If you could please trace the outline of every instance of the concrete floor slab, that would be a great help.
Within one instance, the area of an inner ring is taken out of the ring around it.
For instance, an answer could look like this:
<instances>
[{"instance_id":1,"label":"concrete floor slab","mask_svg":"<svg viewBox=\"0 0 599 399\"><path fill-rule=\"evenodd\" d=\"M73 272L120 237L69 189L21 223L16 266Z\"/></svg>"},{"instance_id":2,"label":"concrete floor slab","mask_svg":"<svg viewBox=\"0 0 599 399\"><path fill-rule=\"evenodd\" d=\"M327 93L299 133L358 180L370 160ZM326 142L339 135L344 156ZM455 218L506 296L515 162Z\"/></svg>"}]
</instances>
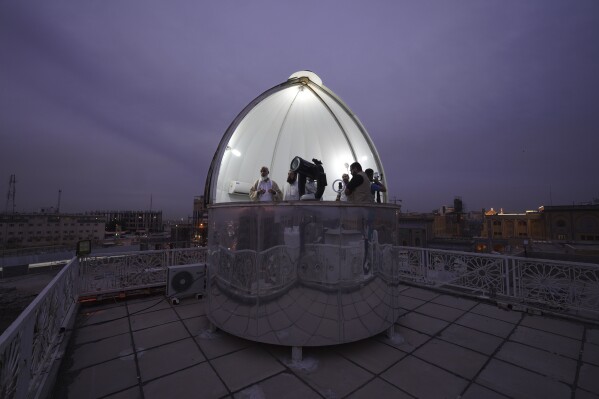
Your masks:
<instances>
[{"instance_id":1,"label":"concrete floor slab","mask_svg":"<svg viewBox=\"0 0 599 399\"><path fill-rule=\"evenodd\" d=\"M383 379L412 395L419 398L454 398L458 397L468 384L468 381L431 364L412 356L408 356L392 367L381 375Z\"/></svg>"},{"instance_id":2,"label":"concrete floor slab","mask_svg":"<svg viewBox=\"0 0 599 399\"><path fill-rule=\"evenodd\" d=\"M189 336L189 334L180 320L175 322L160 325L133 332L133 337L136 348L140 348L147 349L165 344L171 342L180 340Z\"/></svg>"},{"instance_id":3,"label":"concrete floor slab","mask_svg":"<svg viewBox=\"0 0 599 399\"><path fill-rule=\"evenodd\" d=\"M576 375L577 361L569 358L547 352L542 350L517 343L507 342L501 348L495 357L505 361L561 381L569 384L573 383Z\"/></svg>"},{"instance_id":4,"label":"concrete floor slab","mask_svg":"<svg viewBox=\"0 0 599 399\"><path fill-rule=\"evenodd\" d=\"M510 397L519 398L531 398L562 399L571 397L571 392L570 387L549 377L545 377L533 372L520 367L506 363L500 360L493 360L482 370L475 382Z\"/></svg>"},{"instance_id":5,"label":"concrete floor slab","mask_svg":"<svg viewBox=\"0 0 599 399\"><path fill-rule=\"evenodd\" d=\"M592 364L596 366L599 366L599 345L595 345L588 342L587 341L584 345L584 349L582 359L584 362Z\"/></svg>"},{"instance_id":6,"label":"concrete floor slab","mask_svg":"<svg viewBox=\"0 0 599 399\"><path fill-rule=\"evenodd\" d=\"M77 370L110 360L131 355L133 351L130 334L123 334L116 336L103 339L90 343L79 345L75 353L70 359L70 370Z\"/></svg>"},{"instance_id":7,"label":"concrete floor slab","mask_svg":"<svg viewBox=\"0 0 599 399\"><path fill-rule=\"evenodd\" d=\"M185 339L149 349L138 349L137 352L138 361L141 377L145 382L189 367L205 361L205 357L201 352L192 338Z\"/></svg>"},{"instance_id":8,"label":"concrete floor slab","mask_svg":"<svg viewBox=\"0 0 599 399\"><path fill-rule=\"evenodd\" d=\"M439 338L457 345L468 348L486 355L491 355L503 341L503 339L499 337L476 330L468 327L452 324L438 335Z\"/></svg>"},{"instance_id":9,"label":"concrete floor slab","mask_svg":"<svg viewBox=\"0 0 599 399\"><path fill-rule=\"evenodd\" d=\"M596 395L599 395L599 367L587 363L583 363L580 369L578 383L579 387Z\"/></svg>"},{"instance_id":10,"label":"concrete floor slab","mask_svg":"<svg viewBox=\"0 0 599 399\"><path fill-rule=\"evenodd\" d=\"M581 348L581 342L577 340L552 333L524 326L518 326L514 332L510 337L510 341L514 341L541 349L553 353L569 357L573 359L577 360L579 356Z\"/></svg>"},{"instance_id":11,"label":"concrete floor slab","mask_svg":"<svg viewBox=\"0 0 599 399\"><path fill-rule=\"evenodd\" d=\"M513 324L485 316L472 313L467 313L456 321L457 324L490 334L505 338L511 333L514 328Z\"/></svg>"},{"instance_id":12,"label":"concrete floor slab","mask_svg":"<svg viewBox=\"0 0 599 399\"><path fill-rule=\"evenodd\" d=\"M541 316L535 316L527 315L522 319L521 325L546 331L572 338L574 339L581 340L584 332L584 326L581 324L566 320Z\"/></svg>"},{"instance_id":13,"label":"concrete floor slab","mask_svg":"<svg viewBox=\"0 0 599 399\"><path fill-rule=\"evenodd\" d=\"M221 380L208 363L203 363L151 381L143 384L144 399L186 398L199 398L212 399L221 398L230 393Z\"/></svg>"},{"instance_id":14,"label":"concrete floor slab","mask_svg":"<svg viewBox=\"0 0 599 399\"><path fill-rule=\"evenodd\" d=\"M486 362L488 358L483 355L457 345L437 339L432 339L413 353L413 355L419 358L465 378L469 379L473 379Z\"/></svg>"},{"instance_id":15,"label":"concrete floor slab","mask_svg":"<svg viewBox=\"0 0 599 399\"><path fill-rule=\"evenodd\" d=\"M415 398L414 397L394 386L384 380L379 378L375 378L364 386L351 394L346 398L351 399L369 399L382 398L405 399Z\"/></svg>"},{"instance_id":16,"label":"concrete floor slab","mask_svg":"<svg viewBox=\"0 0 599 399\"><path fill-rule=\"evenodd\" d=\"M419 307L418 306L417 312L428 316L447 321L452 322L462 316L465 312L465 310L458 309L451 307L434 303L426 303Z\"/></svg>"},{"instance_id":17,"label":"concrete floor slab","mask_svg":"<svg viewBox=\"0 0 599 399\"><path fill-rule=\"evenodd\" d=\"M521 312L513 311L500 308L495 305L491 305L486 303L481 303L476 306L470 310L471 312L507 322L514 324L517 324L522 319L523 315Z\"/></svg>"},{"instance_id":18,"label":"concrete floor slab","mask_svg":"<svg viewBox=\"0 0 599 399\"><path fill-rule=\"evenodd\" d=\"M476 306L479 302L473 300L455 296L449 295L440 295L431 300L432 304L433 303L439 304L458 309L467 311Z\"/></svg>"},{"instance_id":19,"label":"concrete floor slab","mask_svg":"<svg viewBox=\"0 0 599 399\"><path fill-rule=\"evenodd\" d=\"M325 348L305 348L304 352L304 356L301 362L292 362L286 359L285 363L299 378L325 397L343 397L349 394L365 384L374 377L374 375L339 355L329 350Z\"/></svg>"},{"instance_id":20,"label":"concrete floor slab","mask_svg":"<svg viewBox=\"0 0 599 399\"><path fill-rule=\"evenodd\" d=\"M461 397L460 399L504 399L508 398L508 397L477 384L472 384Z\"/></svg>"},{"instance_id":21,"label":"concrete floor slab","mask_svg":"<svg viewBox=\"0 0 599 399\"><path fill-rule=\"evenodd\" d=\"M79 399L88 399L99 398L109 394L118 392L128 388L138 388L137 374L134 359L131 357L126 359L121 358L110 361L91 367L86 368L70 374L71 381L66 390L66 396L61 395L57 397Z\"/></svg>"},{"instance_id":22,"label":"concrete floor slab","mask_svg":"<svg viewBox=\"0 0 599 399\"><path fill-rule=\"evenodd\" d=\"M285 369L276 359L263 349L253 346L212 360L212 364L218 374L223 380L229 389L234 392L243 389L281 372Z\"/></svg>"},{"instance_id":23,"label":"concrete floor slab","mask_svg":"<svg viewBox=\"0 0 599 399\"><path fill-rule=\"evenodd\" d=\"M114 320L96 324L89 325L76 329L73 339L76 344L80 344L89 343L122 334L129 334L130 330L128 317L125 317Z\"/></svg>"},{"instance_id":24,"label":"concrete floor slab","mask_svg":"<svg viewBox=\"0 0 599 399\"><path fill-rule=\"evenodd\" d=\"M139 313L131 316L130 318L132 331L136 331L176 321L179 321L179 317L173 309L169 308L146 313Z\"/></svg>"},{"instance_id":25,"label":"concrete floor slab","mask_svg":"<svg viewBox=\"0 0 599 399\"><path fill-rule=\"evenodd\" d=\"M348 359L374 374L377 374L385 370L394 364L407 354L390 346L375 340L363 340L358 342L341 345L337 347L338 352Z\"/></svg>"},{"instance_id":26,"label":"concrete floor slab","mask_svg":"<svg viewBox=\"0 0 599 399\"><path fill-rule=\"evenodd\" d=\"M398 297L399 305L400 307L408 310L412 310L420 306L425 303L427 302L423 300L410 297L409 296L399 295Z\"/></svg>"},{"instance_id":27,"label":"concrete floor slab","mask_svg":"<svg viewBox=\"0 0 599 399\"><path fill-rule=\"evenodd\" d=\"M419 299L425 301L429 301L439 296L439 294L433 291L421 288L415 287L411 287L404 291L403 290L401 295Z\"/></svg>"},{"instance_id":28,"label":"concrete floor slab","mask_svg":"<svg viewBox=\"0 0 599 399\"><path fill-rule=\"evenodd\" d=\"M430 339L431 337L427 335L396 324L394 327L395 334L391 337L384 335L385 334L377 336L378 340L383 343L394 347L406 353L410 353Z\"/></svg>"},{"instance_id":29,"label":"concrete floor slab","mask_svg":"<svg viewBox=\"0 0 599 399\"><path fill-rule=\"evenodd\" d=\"M448 325L449 323L446 321L431 317L414 312L411 312L399 318L397 324L404 326L409 328L432 336L436 334Z\"/></svg>"},{"instance_id":30,"label":"concrete floor slab","mask_svg":"<svg viewBox=\"0 0 599 399\"><path fill-rule=\"evenodd\" d=\"M284 372L276 375L240 391L233 395L235 399L277 398L296 399L313 399L322 398L319 394L294 375L288 372Z\"/></svg>"}]
</instances>

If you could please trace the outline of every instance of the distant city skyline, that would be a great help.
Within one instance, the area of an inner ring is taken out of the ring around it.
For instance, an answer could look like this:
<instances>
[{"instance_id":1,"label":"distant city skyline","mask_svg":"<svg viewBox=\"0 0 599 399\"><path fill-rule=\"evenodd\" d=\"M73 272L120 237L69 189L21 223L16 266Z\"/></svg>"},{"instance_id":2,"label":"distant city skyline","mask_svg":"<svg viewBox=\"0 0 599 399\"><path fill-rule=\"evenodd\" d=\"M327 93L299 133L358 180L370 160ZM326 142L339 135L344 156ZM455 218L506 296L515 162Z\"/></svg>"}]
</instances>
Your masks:
<instances>
[{"instance_id":1,"label":"distant city skyline","mask_svg":"<svg viewBox=\"0 0 599 399\"><path fill-rule=\"evenodd\" d=\"M375 144L385 169L390 201L401 198L404 211L427 212L452 203L455 196L461 196L467 210L500 209L515 213L545 205L572 205L599 198L597 155L599 138L599 2L592 0L565 2L560 0L431 2L309 2L298 5L262 0L250 3L132 2L4 2L0 4L0 185L3 212L11 174L16 174L16 212L27 212L55 206L61 192L61 212L81 212L99 209L130 210L162 209L165 220L191 217L194 196L203 195L205 176L220 139L241 109L264 91L286 80L290 74L303 69L314 70L360 119Z\"/></svg>"}]
</instances>

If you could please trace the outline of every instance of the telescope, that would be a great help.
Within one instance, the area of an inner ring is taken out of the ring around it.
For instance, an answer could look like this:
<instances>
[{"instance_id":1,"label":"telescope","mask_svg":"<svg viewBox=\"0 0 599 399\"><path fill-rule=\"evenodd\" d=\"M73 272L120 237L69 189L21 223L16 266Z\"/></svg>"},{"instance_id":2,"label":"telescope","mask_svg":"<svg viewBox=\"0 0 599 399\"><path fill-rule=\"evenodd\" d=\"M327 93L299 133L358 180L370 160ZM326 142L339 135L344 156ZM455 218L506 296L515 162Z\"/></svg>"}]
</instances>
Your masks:
<instances>
[{"instance_id":1,"label":"telescope","mask_svg":"<svg viewBox=\"0 0 599 399\"><path fill-rule=\"evenodd\" d=\"M318 200L322 197L327 183L326 175L322 166L322 162L314 158L313 157L312 162L307 161L297 155L291 162L290 169L298 174L298 190L301 198L305 193L306 178L309 178L317 182L317 189L315 195L315 199Z\"/></svg>"}]
</instances>

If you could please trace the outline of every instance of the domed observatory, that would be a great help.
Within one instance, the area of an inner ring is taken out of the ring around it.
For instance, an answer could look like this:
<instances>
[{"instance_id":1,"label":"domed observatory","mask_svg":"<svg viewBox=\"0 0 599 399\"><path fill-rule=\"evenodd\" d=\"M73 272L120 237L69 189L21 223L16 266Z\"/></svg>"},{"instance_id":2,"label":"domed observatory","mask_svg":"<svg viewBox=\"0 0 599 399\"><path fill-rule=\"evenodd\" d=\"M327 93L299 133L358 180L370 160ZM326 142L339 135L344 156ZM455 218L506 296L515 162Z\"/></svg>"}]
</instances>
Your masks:
<instances>
[{"instance_id":1,"label":"domed observatory","mask_svg":"<svg viewBox=\"0 0 599 399\"><path fill-rule=\"evenodd\" d=\"M354 161L383 175L383 167L375 147L365 129L351 110L311 71L300 71L290 76L288 80L259 95L235 119L225 133L214 156L207 178L205 192L209 215L208 258L209 278L207 315L213 324L224 331L250 340L296 347L330 345L354 341L375 335L391 327L398 317L398 273L401 256L397 246L397 221L400 207L387 203L384 195L381 203L335 201L342 176ZM264 202L250 202L250 187L258 180L261 166L270 168L270 176L283 191L290 168L298 169L300 180L313 178L318 189L315 196L320 200Z\"/></svg>"}]
</instances>

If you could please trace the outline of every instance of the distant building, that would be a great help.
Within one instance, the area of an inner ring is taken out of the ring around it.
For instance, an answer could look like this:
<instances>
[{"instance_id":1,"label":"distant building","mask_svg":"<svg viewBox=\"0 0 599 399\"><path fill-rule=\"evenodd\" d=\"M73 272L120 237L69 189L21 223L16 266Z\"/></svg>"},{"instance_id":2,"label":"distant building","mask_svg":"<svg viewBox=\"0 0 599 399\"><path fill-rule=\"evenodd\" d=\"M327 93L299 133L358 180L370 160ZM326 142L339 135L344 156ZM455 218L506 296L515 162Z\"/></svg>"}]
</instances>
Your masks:
<instances>
[{"instance_id":1,"label":"distant building","mask_svg":"<svg viewBox=\"0 0 599 399\"><path fill-rule=\"evenodd\" d=\"M484 213L483 227L476 248L477 252L518 252L518 250L524 250L525 246L532 240L543 240L546 238L544 232L544 222L541 214L537 211L527 211L524 213L504 213L502 209L498 212L492 208Z\"/></svg>"},{"instance_id":2,"label":"distant building","mask_svg":"<svg viewBox=\"0 0 599 399\"><path fill-rule=\"evenodd\" d=\"M519 250L528 256L533 250L539 255L539 248L544 248L543 252L549 251L549 243L554 249L550 252L556 252L555 248L562 247L564 253L576 253L564 245L577 243L590 245L599 244L599 205L572 205L570 206L541 206L538 211L527 211L523 213L507 214L502 209L498 212L492 209L484 213L484 224L480 239L477 244L477 251L484 252L515 252Z\"/></svg>"},{"instance_id":3,"label":"distant building","mask_svg":"<svg viewBox=\"0 0 599 399\"><path fill-rule=\"evenodd\" d=\"M403 246L424 247L428 247L428 243L433 237L433 230L434 216L431 214L400 214L398 222L398 237L399 245Z\"/></svg>"},{"instance_id":4,"label":"distant building","mask_svg":"<svg viewBox=\"0 0 599 399\"><path fill-rule=\"evenodd\" d=\"M570 206L544 206L539 208L539 212L543 217L545 224L545 237L547 240L570 241L594 241L599 242L599 205L574 205Z\"/></svg>"},{"instance_id":5,"label":"distant building","mask_svg":"<svg viewBox=\"0 0 599 399\"><path fill-rule=\"evenodd\" d=\"M208 214L205 202L204 196L196 196L193 203L192 232L191 241L198 245L204 246L207 244L208 224Z\"/></svg>"},{"instance_id":6,"label":"distant building","mask_svg":"<svg viewBox=\"0 0 599 399\"><path fill-rule=\"evenodd\" d=\"M9 249L49 246L65 246L74 247L79 240L90 240L95 243L104 240L105 223L102 215L92 214L32 213L2 213L0 217L0 248Z\"/></svg>"},{"instance_id":7,"label":"distant building","mask_svg":"<svg viewBox=\"0 0 599 399\"><path fill-rule=\"evenodd\" d=\"M172 248L185 248L190 247L191 242L192 238L193 226L189 223L178 223L178 224L170 226L170 235L169 246Z\"/></svg>"},{"instance_id":8,"label":"distant building","mask_svg":"<svg viewBox=\"0 0 599 399\"><path fill-rule=\"evenodd\" d=\"M163 231L162 211L96 211L95 214L102 216L105 223L107 231L128 231L128 232L140 235L152 233L158 233Z\"/></svg>"}]
</instances>

